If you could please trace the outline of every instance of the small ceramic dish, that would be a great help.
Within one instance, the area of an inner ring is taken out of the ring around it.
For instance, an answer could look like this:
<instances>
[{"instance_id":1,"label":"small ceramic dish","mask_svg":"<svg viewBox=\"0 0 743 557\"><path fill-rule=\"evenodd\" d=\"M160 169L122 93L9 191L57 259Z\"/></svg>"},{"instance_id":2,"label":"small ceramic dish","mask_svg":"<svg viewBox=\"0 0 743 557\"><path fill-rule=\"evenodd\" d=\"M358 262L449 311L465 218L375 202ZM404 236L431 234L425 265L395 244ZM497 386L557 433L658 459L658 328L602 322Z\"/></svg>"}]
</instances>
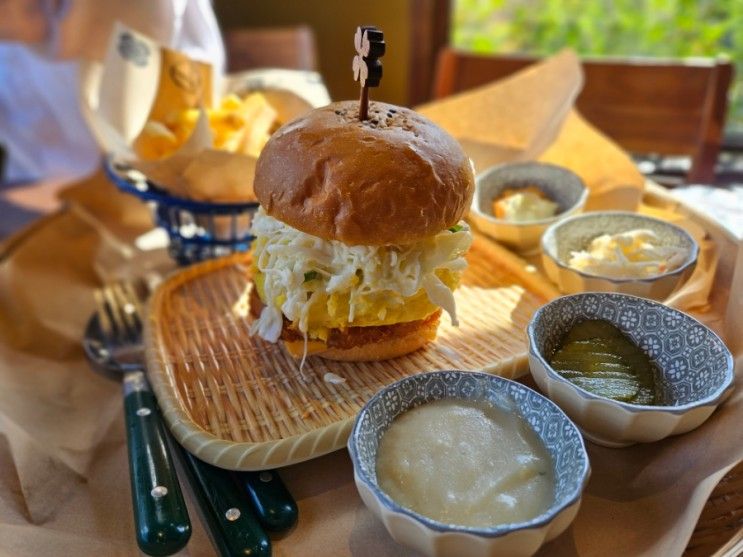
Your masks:
<instances>
[{"instance_id":1,"label":"small ceramic dish","mask_svg":"<svg viewBox=\"0 0 743 557\"><path fill-rule=\"evenodd\" d=\"M656 218L629 212L602 211L577 215L550 226L542 237L542 260L547 275L563 293L576 293L590 291L615 292L630 294L663 301L690 277L696 265L699 249L695 240L683 228ZM659 237L661 244L686 248L688 255L681 266L673 270L647 278L628 278L620 279L593 275L573 268L568 265L572 252L586 249L593 239L604 234L615 234L636 229L649 229Z\"/></svg>"},{"instance_id":2,"label":"small ceramic dish","mask_svg":"<svg viewBox=\"0 0 743 557\"><path fill-rule=\"evenodd\" d=\"M502 164L486 170L476 177L476 189L470 214L470 218L480 230L502 243L520 252L538 251L540 239L544 231L552 224L581 211L587 200L588 192L582 180L568 169L550 164L533 162ZM520 223L507 221L496 217L492 208L493 202L505 188L522 188L530 185L538 187L546 196L559 205L558 213L554 216L546 219Z\"/></svg>"},{"instance_id":3,"label":"small ceramic dish","mask_svg":"<svg viewBox=\"0 0 743 557\"><path fill-rule=\"evenodd\" d=\"M355 483L363 501L383 523L394 540L430 556L445 557L450 556L531 555L544 543L564 531L575 517L590 471L588 459L580 432L558 407L541 395L519 383L484 373L461 371L440 371L407 377L376 393L357 416L348 444L354 468ZM495 525L491 527L470 527L441 523L401 506L391 499L377 484L376 459L380 439L396 417L415 406L446 398L487 401L520 414L533 429L544 444L551 458L555 474L555 488L554 499L548 510L531 520L525 522Z\"/></svg>"},{"instance_id":4,"label":"small ceramic dish","mask_svg":"<svg viewBox=\"0 0 743 557\"><path fill-rule=\"evenodd\" d=\"M588 439L604 446L621 447L640 442L654 442L669 436L687 432L701 425L733 390L734 373L731 353L716 334L687 314L653 301L629 295L604 293L584 293L559 298L545 305L536 312L527 328L530 370L538 386L576 422ZM655 378L656 389L660 391L664 405L648 406L614 401L585 391L557 373L546 360L557 348L563 336L577 323L589 319L600 319L610 322L623 332L657 364L659 376Z\"/></svg>"}]
</instances>

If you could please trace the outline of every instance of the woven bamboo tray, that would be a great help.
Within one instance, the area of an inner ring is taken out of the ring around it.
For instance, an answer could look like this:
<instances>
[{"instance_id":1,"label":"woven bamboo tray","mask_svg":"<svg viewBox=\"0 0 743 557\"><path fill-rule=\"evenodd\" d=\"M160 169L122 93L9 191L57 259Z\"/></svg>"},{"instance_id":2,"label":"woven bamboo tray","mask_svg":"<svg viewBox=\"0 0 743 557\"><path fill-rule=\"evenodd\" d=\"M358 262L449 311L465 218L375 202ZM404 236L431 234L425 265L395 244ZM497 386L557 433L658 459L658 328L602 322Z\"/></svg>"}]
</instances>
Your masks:
<instances>
[{"instance_id":1,"label":"woven bamboo tray","mask_svg":"<svg viewBox=\"0 0 743 557\"><path fill-rule=\"evenodd\" d=\"M477 234L468 256L469 266L455 295L461 327L452 327L444 314L437 341L409 355L382 362L348 363L309 357L303 369L282 348L249 335L249 255L237 255L192 266L161 283L150 301L145 337L149 376L166 420L176 439L189 451L206 462L228 469L255 470L286 466L334 451L345 445L353 419L365 402L382 387L409 375L433 369L481 369L512 378L527 372L525 328L533 312L557 293L537 272L497 245ZM329 371L347 380L336 385L323 380Z\"/></svg>"}]
</instances>

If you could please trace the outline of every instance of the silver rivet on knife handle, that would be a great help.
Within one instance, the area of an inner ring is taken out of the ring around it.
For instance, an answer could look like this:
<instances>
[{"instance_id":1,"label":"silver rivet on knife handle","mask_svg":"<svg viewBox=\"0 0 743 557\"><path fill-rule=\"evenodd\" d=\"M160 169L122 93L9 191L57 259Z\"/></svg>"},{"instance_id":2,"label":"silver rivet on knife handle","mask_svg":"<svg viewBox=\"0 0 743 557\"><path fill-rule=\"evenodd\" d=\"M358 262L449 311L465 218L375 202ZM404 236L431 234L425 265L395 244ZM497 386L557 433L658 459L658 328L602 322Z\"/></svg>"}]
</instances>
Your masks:
<instances>
[{"instance_id":1,"label":"silver rivet on knife handle","mask_svg":"<svg viewBox=\"0 0 743 557\"><path fill-rule=\"evenodd\" d=\"M159 498L163 497L167 495L168 491L167 487L158 485L154 487L151 491L151 493L152 497Z\"/></svg>"}]
</instances>

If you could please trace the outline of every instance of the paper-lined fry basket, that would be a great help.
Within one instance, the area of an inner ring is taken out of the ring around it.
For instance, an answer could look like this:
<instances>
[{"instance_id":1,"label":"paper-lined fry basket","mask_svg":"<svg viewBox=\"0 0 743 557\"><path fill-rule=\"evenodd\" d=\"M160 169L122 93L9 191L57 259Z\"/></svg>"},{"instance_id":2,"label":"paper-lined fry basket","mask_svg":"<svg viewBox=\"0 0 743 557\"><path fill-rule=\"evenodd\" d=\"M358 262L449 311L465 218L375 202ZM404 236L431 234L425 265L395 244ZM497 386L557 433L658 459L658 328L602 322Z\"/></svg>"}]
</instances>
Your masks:
<instances>
[{"instance_id":1,"label":"paper-lined fry basket","mask_svg":"<svg viewBox=\"0 0 743 557\"><path fill-rule=\"evenodd\" d=\"M83 73L81 96L83 114L106 156L105 166L108 177L122 190L152 204L156 224L168 231L171 255L183 264L247 249L250 241L249 229L252 216L258 205L252 187L255 164L263 144L277 127L313 108L329 103L328 94L319 75L313 72L271 69L250 71L226 77L220 76L210 65L159 45L147 37L118 24L113 34L104 63L87 65Z\"/></svg>"}]
</instances>

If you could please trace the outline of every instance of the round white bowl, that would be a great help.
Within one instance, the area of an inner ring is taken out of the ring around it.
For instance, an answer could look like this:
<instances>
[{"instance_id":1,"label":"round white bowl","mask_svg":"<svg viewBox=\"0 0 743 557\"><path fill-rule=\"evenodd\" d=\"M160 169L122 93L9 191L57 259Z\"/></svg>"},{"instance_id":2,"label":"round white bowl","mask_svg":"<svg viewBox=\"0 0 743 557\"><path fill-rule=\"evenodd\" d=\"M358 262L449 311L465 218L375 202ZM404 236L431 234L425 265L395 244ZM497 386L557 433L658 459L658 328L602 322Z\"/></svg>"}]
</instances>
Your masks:
<instances>
[{"instance_id":1,"label":"round white bowl","mask_svg":"<svg viewBox=\"0 0 743 557\"><path fill-rule=\"evenodd\" d=\"M613 292L625 293L657 300L664 300L690 277L696 265L699 249L695 240L683 229L673 224L651 217L630 212L602 211L577 215L554 224L548 228L542 237L542 260L547 275L563 293L576 293L590 291ZM646 278L619 279L594 275L574 269L567 264L572 252L585 249L593 239L601 235L625 232L640 228L649 229L658 235L662 244L683 247L688 250L688 256L680 268L661 274Z\"/></svg>"},{"instance_id":2,"label":"round white bowl","mask_svg":"<svg viewBox=\"0 0 743 557\"><path fill-rule=\"evenodd\" d=\"M528 252L538 250L542 234L552 224L581 211L588 197L588 191L581 179L568 169L551 164L532 162L504 164L487 169L476 177L476 188L470 214L470 218L481 231L502 243L520 252ZM496 218L492 211L492 202L504 189L523 187L529 185L537 186L553 201L559 205L558 214L550 218L521 223L516 223Z\"/></svg>"},{"instance_id":3,"label":"round white bowl","mask_svg":"<svg viewBox=\"0 0 743 557\"><path fill-rule=\"evenodd\" d=\"M580 432L558 407L541 395L519 383L485 373L461 371L439 371L412 376L401 380L375 394L357 416L348 444L354 468L355 483L364 503L383 523L394 540L429 556L444 557L508 555L512 556L533 555L544 542L553 538L565 530L575 517L591 469ZM526 522L496 525L488 528L470 527L441 523L399 505L378 487L376 473L376 457L380 439L396 417L413 407L444 398L486 400L523 416L545 445L552 460L555 473L555 499L549 509L539 516Z\"/></svg>"},{"instance_id":4,"label":"round white bowl","mask_svg":"<svg viewBox=\"0 0 743 557\"><path fill-rule=\"evenodd\" d=\"M576 422L588 440L609 447L621 447L640 442L653 442L669 436L687 432L701 425L732 392L734 377L732 356L722 340L712 331L687 314L653 301L629 295L596 292L561 297L545 305L536 312L527 328L530 370L538 386ZM660 389L665 405L659 406L630 404L595 395L578 387L553 369L546 358L555 351L564 335L577 323L589 319L603 319L615 325L652 359L660 370L660 377L656 377L656 388Z\"/></svg>"}]
</instances>

